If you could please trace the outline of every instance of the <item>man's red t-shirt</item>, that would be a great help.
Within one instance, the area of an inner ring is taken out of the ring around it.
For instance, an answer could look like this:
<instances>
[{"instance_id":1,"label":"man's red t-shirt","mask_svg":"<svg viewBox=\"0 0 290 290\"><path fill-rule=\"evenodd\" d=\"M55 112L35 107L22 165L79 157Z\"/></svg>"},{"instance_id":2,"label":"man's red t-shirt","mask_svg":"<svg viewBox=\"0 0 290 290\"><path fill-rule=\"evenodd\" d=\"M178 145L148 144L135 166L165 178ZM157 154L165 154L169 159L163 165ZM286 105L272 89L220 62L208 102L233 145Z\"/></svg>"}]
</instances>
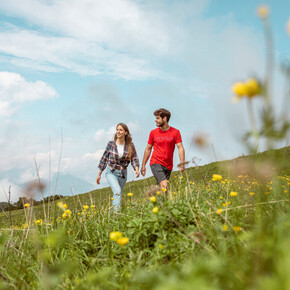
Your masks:
<instances>
[{"instance_id":1,"label":"man's red t-shirt","mask_svg":"<svg viewBox=\"0 0 290 290\"><path fill-rule=\"evenodd\" d=\"M171 127L166 131L161 130L159 127L150 132L148 143L149 144L153 145L153 153L150 162L150 166L155 163L160 164L164 166L170 170L172 170L173 166L173 155L175 147L175 144L182 142L181 134L180 134L179 130L175 129L176 128Z\"/></svg>"}]
</instances>

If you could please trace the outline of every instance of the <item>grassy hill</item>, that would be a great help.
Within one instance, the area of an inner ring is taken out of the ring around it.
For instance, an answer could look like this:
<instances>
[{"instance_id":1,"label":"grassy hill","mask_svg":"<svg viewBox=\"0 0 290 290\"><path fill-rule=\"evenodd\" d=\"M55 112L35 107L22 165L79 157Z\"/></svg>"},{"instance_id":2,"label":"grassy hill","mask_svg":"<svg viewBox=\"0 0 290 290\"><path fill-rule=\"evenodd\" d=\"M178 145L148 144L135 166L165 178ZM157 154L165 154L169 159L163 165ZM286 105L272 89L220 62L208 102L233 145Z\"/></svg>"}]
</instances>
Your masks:
<instances>
[{"instance_id":1,"label":"grassy hill","mask_svg":"<svg viewBox=\"0 0 290 290\"><path fill-rule=\"evenodd\" d=\"M197 167L188 167L182 175L192 181L203 183L211 179L212 174L217 173L221 174L226 177L230 178L243 173L244 172L233 172L236 164L248 162L250 167L250 162L262 163L267 160L268 164L275 164L275 174L290 174L290 146L279 149L266 151L255 155L242 156L232 160L220 161ZM112 190L108 187L73 196L69 196L62 199L62 202L68 205L68 208L78 211L82 211L83 205L95 205L101 209L107 206L111 205ZM122 203L123 207L126 207L128 202L142 197L151 186L155 185L155 181L154 177L147 178L143 179L142 176L139 180L127 182L124 189ZM45 218L44 213L44 207L47 217L59 216L63 213L56 205L58 201L48 204L33 206L33 215L36 220ZM13 226L21 227L26 221L25 213L24 210L16 210L11 212L11 217ZM10 226L9 217L9 212L2 213L0 215L0 228L6 228ZM176 177L180 177L180 173L177 171L173 171L170 180L175 180ZM135 195L130 200L127 196L130 191ZM246 170L251 170L251 168L243 168ZM172 187L169 184L169 189Z\"/></svg>"},{"instance_id":2,"label":"grassy hill","mask_svg":"<svg viewBox=\"0 0 290 290\"><path fill-rule=\"evenodd\" d=\"M165 194L156 191L149 199L147 192L155 181L151 178L127 183L122 201L123 207L121 212L115 213L111 210L111 191L106 188L62 199L69 208L53 203L12 212L13 223L23 227L8 228L8 216L1 216L2 229L0 229L0 289L174 289L289 289L290 279L288 271L290 264L290 202L289 147L273 150L256 155L239 157L233 160L212 163L198 168L190 167L181 176L177 171L172 174L169 191ZM133 193L132 198L126 195L129 191ZM212 178L212 174L220 174L216 178Z\"/></svg>"}]
</instances>

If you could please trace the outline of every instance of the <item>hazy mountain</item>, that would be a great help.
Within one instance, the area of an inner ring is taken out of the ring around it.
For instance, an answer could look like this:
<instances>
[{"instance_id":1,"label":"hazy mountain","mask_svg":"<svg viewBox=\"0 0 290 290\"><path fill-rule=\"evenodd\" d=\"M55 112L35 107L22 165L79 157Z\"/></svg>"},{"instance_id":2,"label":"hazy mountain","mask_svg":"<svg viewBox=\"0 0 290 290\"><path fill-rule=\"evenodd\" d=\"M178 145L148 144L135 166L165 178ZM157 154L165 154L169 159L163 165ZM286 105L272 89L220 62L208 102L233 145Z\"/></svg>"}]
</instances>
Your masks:
<instances>
[{"instance_id":1,"label":"hazy mountain","mask_svg":"<svg viewBox=\"0 0 290 290\"><path fill-rule=\"evenodd\" d=\"M50 191L50 195L58 194L63 195L71 195L83 193L93 190L93 185L90 183L84 180L69 174L58 174L54 173L49 184L48 180L42 179L41 180L45 185L44 193L44 197L48 196ZM37 179L33 179L29 182L22 183L20 182L21 178L20 178L24 171L20 169L13 169L9 170L0 172L0 182L1 180L0 189L1 195L0 201L6 201L5 195L3 191L4 189L7 195L8 189L8 185L12 185L11 192L12 192L11 197L12 201L17 201L18 197L23 195L23 189L31 182L35 182ZM41 193L39 193L33 198L40 199L42 198ZM2 185L5 184L5 186Z\"/></svg>"}]
</instances>

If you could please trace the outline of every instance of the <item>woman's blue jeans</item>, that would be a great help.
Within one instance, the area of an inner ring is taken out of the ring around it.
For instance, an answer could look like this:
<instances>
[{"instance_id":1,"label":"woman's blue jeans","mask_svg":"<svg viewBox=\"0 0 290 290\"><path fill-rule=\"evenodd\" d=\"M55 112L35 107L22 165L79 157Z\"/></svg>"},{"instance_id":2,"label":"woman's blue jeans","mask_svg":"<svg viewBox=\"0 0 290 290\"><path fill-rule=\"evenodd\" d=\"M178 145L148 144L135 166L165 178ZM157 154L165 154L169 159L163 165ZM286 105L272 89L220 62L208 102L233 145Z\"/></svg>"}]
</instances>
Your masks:
<instances>
[{"instance_id":1,"label":"woman's blue jeans","mask_svg":"<svg viewBox=\"0 0 290 290\"><path fill-rule=\"evenodd\" d=\"M113 192L113 207L115 211L118 211L120 209L121 203L121 198L122 194L127 178L127 170L125 170L125 178L121 177L120 174L120 170L115 169L113 172L111 171L109 166L108 166L105 172L105 176Z\"/></svg>"}]
</instances>

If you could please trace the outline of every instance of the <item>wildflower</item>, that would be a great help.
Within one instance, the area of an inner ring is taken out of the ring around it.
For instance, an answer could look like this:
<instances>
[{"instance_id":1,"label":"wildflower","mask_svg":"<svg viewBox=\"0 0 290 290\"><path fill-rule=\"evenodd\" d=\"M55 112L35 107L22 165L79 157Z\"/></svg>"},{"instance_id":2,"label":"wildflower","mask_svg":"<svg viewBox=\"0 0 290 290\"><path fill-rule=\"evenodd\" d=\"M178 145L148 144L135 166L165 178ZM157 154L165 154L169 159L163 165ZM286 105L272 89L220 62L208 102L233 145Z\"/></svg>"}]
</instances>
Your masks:
<instances>
[{"instance_id":1,"label":"wildflower","mask_svg":"<svg viewBox=\"0 0 290 290\"><path fill-rule=\"evenodd\" d=\"M88 205L84 205L83 208L85 210L86 210L90 207Z\"/></svg>"},{"instance_id":2,"label":"wildflower","mask_svg":"<svg viewBox=\"0 0 290 290\"><path fill-rule=\"evenodd\" d=\"M117 231L115 232L111 232L109 236L111 240L116 241L120 238L122 237L122 233Z\"/></svg>"},{"instance_id":3,"label":"wildflower","mask_svg":"<svg viewBox=\"0 0 290 290\"><path fill-rule=\"evenodd\" d=\"M255 192L249 192L249 195L253 196L254 194L255 196Z\"/></svg>"},{"instance_id":4,"label":"wildflower","mask_svg":"<svg viewBox=\"0 0 290 290\"><path fill-rule=\"evenodd\" d=\"M226 205L229 205L231 203L228 201L227 200Z\"/></svg>"},{"instance_id":5,"label":"wildflower","mask_svg":"<svg viewBox=\"0 0 290 290\"><path fill-rule=\"evenodd\" d=\"M165 188L160 189L163 191L161 192L166 192L168 190Z\"/></svg>"},{"instance_id":6,"label":"wildflower","mask_svg":"<svg viewBox=\"0 0 290 290\"><path fill-rule=\"evenodd\" d=\"M133 192L132 194L131 192L127 194L127 196L132 197L133 196Z\"/></svg>"},{"instance_id":7,"label":"wildflower","mask_svg":"<svg viewBox=\"0 0 290 290\"><path fill-rule=\"evenodd\" d=\"M236 192L230 192L230 196L235 197L239 194Z\"/></svg>"},{"instance_id":8,"label":"wildflower","mask_svg":"<svg viewBox=\"0 0 290 290\"><path fill-rule=\"evenodd\" d=\"M160 193L162 192L158 191L157 190L156 195L160 195Z\"/></svg>"},{"instance_id":9,"label":"wildflower","mask_svg":"<svg viewBox=\"0 0 290 290\"><path fill-rule=\"evenodd\" d=\"M222 180L222 176L217 174L213 174L212 179L214 181L218 181Z\"/></svg>"},{"instance_id":10,"label":"wildflower","mask_svg":"<svg viewBox=\"0 0 290 290\"><path fill-rule=\"evenodd\" d=\"M268 18L269 14L269 10L268 6L263 4L263 5L258 6L257 11L258 16L263 19L264 19Z\"/></svg>"},{"instance_id":11,"label":"wildflower","mask_svg":"<svg viewBox=\"0 0 290 290\"><path fill-rule=\"evenodd\" d=\"M117 242L118 244L123 246L129 242L129 239L125 237L120 237L122 238L117 239Z\"/></svg>"},{"instance_id":12,"label":"wildflower","mask_svg":"<svg viewBox=\"0 0 290 290\"><path fill-rule=\"evenodd\" d=\"M114 200L113 196L111 199L112 200Z\"/></svg>"},{"instance_id":13,"label":"wildflower","mask_svg":"<svg viewBox=\"0 0 290 290\"><path fill-rule=\"evenodd\" d=\"M241 231L241 227L239 226L233 226L233 230L236 232L237 232Z\"/></svg>"},{"instance_id":14,"label":"wildflower","mask_svg":"<svg viewBox=\"0 0 290 290\"><path fill-rule=\"evenodd\" d=\"M241 97L246 95L247 93L247 88L245 84L241 82L237 82L239 83L235 83L232 88L233 93L234 93L238 96L236 97Z\"/></svg>"},{"instance_id":15,"label":"wildflower","mask_svg":"<svg viewBox=\"0 0 290 290\"><path fill-rule=\"evenodd\" d=\"M287 193L288 191L289 190L284 190L284 193Z\"/></svg>"},{"instance_id":16,"label":"wildflower","mask_svg":"<svg viewBox=\"0 0 290 290\"><path fill-rule=\"evenodd\" d=\"M223 210L222 209L218 209L216 212L217 214L221 214Z\"/></svg>"},{"instance_id":17,"label":"wildflower","mask_svg":"<svg viewBox=\"0 0 290 290\"><path fill-rule=\"evenodd\" d=\"M154 207L152 210L152 212L157 214L159 210L158 207Z\"/></svg>"},{"instance_id":18,"label":"wildflower","mask_svg":"<svg viewBox=\"0 0 290 290\"><path fill-rule=\"evenodd\" d=\"M66 209L68 208L68 205L67 204L63 204L63 208Z\"/></svg>"},{"instance_id":19,"label":"wildflower","mask_svg":"<svg viewBox=\"0 0 290 290\"><path fill-rule=\"evenodd\" d=\"M164 247L161 243L159 246L159 249L163 249Z\"/></svg>"},{"instance_id":20,"label":"wildflower","mask_svg":"<svg viewBox=\"0 0 290 290\"><path fill-rule=\"evenodd\" d=\"M228 231L228 225L223 225L222 227L223 231Z\"/></svg>"},{"instance_id":21,"label":"wildflower","mask_svg":"<svg viewBox=\"0 0 290 290\"><path fill-rule=\"evenodd\" d=\"M94 209L95 209L95 205L91 205L91 208Z\"/></svg>"},{"instance_id":22,"label":"wildflower","mask_svg":"<svg viewBox=\"0 0 290 290\"><path fill-rule=\"evenodd\" d=\"M224 197L220 196L220 199L224 199Z\"/></svg>"},{"instance_id":23,"label":"wildflower","mask_svg":"<svg viewBox=\"0 0 290 290\"><path fill-rule=\"evenodd\" d=\"M67 205L62 203L63 202L58 201L57 204L58 207L64 210L67 209ZM66 205L66 206L65 207L65 205Z\"/></svg>"},{"instance_id":24,"label":"wildflower","mask_svg":"<svg viewBox=\"0 0 290 290\"><path fill-rule=\"evenodd\" d=\"M271 193L268 191L264 193L267 194L267 195Z\"/></svg>"},{"instance_id":25,"label":"wildflower","mask_svg":"<svg viewBox=\"0 0 290 290\"><path fill-rule=\"evenodd\" d=\"M252 78L250 79L245 83L247 91L247 96L251 98L252 97L256 95L262 94L261 93L261 87L259 83L254 79Z\"/></svg>"},{"instance_id":26,"label":"wildflower","mask_svg":"<svg viewBox=\"0 0 290 290\"><path fill-rule=\"evenodd\" d=\"M24 203L24 207L29 208L30 206L29 202L28 204L27 202L25 205Z\"/></svg>"},{"instance_id":27,"label":"wildflower","mask_svg":"<svg viewBox=\"0 0 290 290\"><path fill-rule=\"evenodd\" d=\"M150 199L151 202L156 202L156 197L154 196L153 195Z\"/></svg>"},{"instance_id":28,"label":"wildflower","mask_svg":"<svg viewBox=\"0 0 290 290\"><path fill-rule=\"evenodd\" d=\"M35 223L37 225L39 225L43 222L40 220L36 220Z\"/></svg>"}]
</instances>

